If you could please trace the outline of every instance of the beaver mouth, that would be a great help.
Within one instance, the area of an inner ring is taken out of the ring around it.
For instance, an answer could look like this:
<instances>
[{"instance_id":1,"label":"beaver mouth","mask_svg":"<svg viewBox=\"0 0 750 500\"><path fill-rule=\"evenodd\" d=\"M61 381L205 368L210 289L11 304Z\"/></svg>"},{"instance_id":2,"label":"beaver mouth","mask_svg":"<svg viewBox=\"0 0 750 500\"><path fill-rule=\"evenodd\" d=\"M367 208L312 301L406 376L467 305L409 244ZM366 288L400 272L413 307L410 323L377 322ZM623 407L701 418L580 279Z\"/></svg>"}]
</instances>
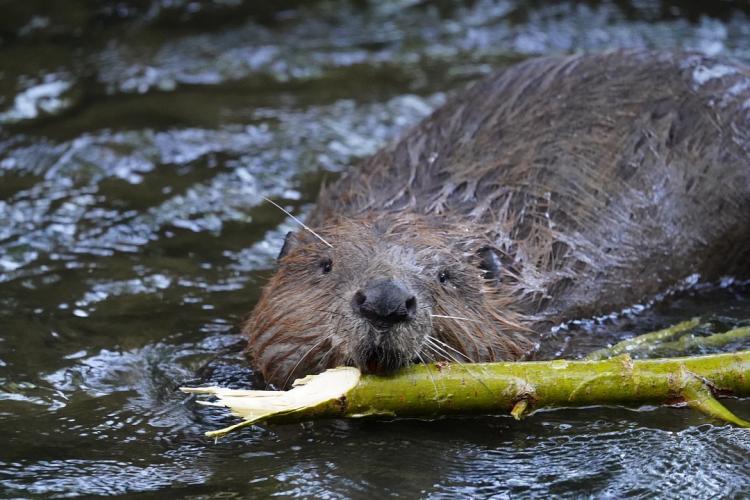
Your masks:
<instances>
[{"instance_id":1,"label":"beaver mouth","mask_svg":"<svg viewBox=\"0 0 750 500\"><path fill-rule=\"evenodd\" d=\"M365 373L377 374L386 372L387 371L381 362L380 358L374 356L370 356L366 361L364 369Z\"/></svg>"},{"instance_id":2,"label":"beaver mouth","mask_svg":"<svg viewBox=\"0 0 750 500\"><path fill-rule=\"evenodd\" d=\"M377 346L372 346L365 351L360 364L360 368L364 373L373 374L386 374L415 363L411 356L402 350L395 347Z\"/></svg>"},{"instance_id":3,"label":"beaver mouth","mask_svg":"<svg viewBox=\"0 0 750 500\"><path fill-rule=\"evenodd\" d=\"M386 374L418 362L415 358L419 358L419 353L422 342L423 333L419 327L419 322L411 318L395 323L387 321L380 321L368 320L359 342L353 353L354 365L365 373L374 374Z\"/></svg>"},{"instance_id":4,"label":"beaver mouth","mask_svg":"<svg viewBox=\"0 0 750 500\"><path fill-rule=\"evenodd\" d=\"M409 364L409 362L394 362L382 357L383 356L377 353L372 353L365 361L362 371L369 374L385 374L390 373Z\"/></svg>"}]
</instances>

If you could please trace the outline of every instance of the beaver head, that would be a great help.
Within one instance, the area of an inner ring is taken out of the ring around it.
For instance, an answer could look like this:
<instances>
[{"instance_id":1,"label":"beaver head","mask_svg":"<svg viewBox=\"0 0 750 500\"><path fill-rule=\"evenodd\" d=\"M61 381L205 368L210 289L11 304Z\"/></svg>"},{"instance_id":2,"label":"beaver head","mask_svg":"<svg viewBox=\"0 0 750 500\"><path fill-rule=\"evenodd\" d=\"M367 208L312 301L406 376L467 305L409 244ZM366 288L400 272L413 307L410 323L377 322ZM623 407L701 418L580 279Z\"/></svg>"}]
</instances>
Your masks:
<instances>
[{"instance_id":1,"label":"beaver head","mask_svg":"<svg viewBox=\"0 0 750 500\"><path fill-rule=\"evenodd\" d=\"M335 221L317 231L318 236L302 230L288 234L278 259L278 270L266 286L245 328L254 362L268 381L282 388L297 377L341 365L350 365L371 373L382 373L416 362L433 360L484 361L518 358L531 347L511 308L512 296L496 285L501 274L512 275L511 269L500 269L500 252L488 245L483 236L465 225L455 226L437 218L402 213L373 215Z\"/></svg>"}]
</instances>

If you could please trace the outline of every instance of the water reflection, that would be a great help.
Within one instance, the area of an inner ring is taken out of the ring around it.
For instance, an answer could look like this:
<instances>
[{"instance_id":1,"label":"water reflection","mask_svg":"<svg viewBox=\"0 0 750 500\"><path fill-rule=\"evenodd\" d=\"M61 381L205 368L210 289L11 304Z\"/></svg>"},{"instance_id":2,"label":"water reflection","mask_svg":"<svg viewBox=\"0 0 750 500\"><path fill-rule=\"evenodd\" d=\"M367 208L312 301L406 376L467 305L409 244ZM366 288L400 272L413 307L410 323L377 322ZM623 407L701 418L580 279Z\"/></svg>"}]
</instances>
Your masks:
<instances>
[{"instance_id":1,"label":"water reflection","mask_svg":"<svg viewBox=\"0 0 750 500\"><path fill-rule=\"evenodd\" d=\"M740 495L750 482L744 459L748 452L744 431L714 424L701 415L678 409L552 411L519 423L503 417L425 421L335 422L253 429L214 445L200 433L234 421L219 410L201 408L175 390L180 383L197 382L239 387L258 383L242 354L238 326L256 298L291 221L261 200L268 195L304 215L322 182L394 138L445 100L446 94L491 70L531 55L628 47L688 48L750 60L750 23L746 9L724 2L702 7L668 1L626 2L425 2L182 2L153 0L148 2L65 2L65 8L40 1L8 2L0 20L0 308L0 433L5 444L0 454L0 487L6 496L120 494L152 491L161 495L309 496L354 497L390 494L408 496L617 496L687 495L699 497ZM726 328L750 316L747 288L731 286L693 297L677 297L635 315L559 333L555 353L571 358L607 343L614 331L635 334L705 311ZM735 401L739 414L750 414L750 405Z\"/></svg>"}]
</instances>

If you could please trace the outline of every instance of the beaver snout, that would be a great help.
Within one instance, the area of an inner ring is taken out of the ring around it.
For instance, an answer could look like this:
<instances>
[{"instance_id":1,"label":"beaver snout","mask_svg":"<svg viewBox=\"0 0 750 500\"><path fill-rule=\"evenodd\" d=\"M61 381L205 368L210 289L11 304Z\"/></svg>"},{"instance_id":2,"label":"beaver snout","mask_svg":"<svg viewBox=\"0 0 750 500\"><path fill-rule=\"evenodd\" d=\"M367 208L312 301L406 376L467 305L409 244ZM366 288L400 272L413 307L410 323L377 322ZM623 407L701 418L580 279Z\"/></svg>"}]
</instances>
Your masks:
<instances>
[{"instance_id":1,"label":"beaver snout","mask_svg":"<svg viewBox=\"0 0 750 500\"><path fill-rule=\"evenodd\" d=\"M375 326L387 328L401 322L409 321L415 317L417 308L417 300L414 294L410 292L404 283L393 279L381 279L367 283L364 289L356 291L352 300L352 306L355 312L363 317Z\"/></svg>"}]
</instances>

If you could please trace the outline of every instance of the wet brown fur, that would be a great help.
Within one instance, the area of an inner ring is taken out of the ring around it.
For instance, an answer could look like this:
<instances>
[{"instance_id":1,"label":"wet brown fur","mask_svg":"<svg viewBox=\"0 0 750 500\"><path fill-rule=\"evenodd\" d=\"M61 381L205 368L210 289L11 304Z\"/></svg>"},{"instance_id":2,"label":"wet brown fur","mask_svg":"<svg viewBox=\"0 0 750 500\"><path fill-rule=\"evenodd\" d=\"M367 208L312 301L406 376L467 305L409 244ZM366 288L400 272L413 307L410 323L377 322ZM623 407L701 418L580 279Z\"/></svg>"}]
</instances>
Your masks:
<instances>
[{"instance_id":1,"label":"wet brown fur","mask_svg":"<svg viewBox=\"0 0 750 500\"><path fill-rule=\"evenodd\" d=\"M365 367L376 333L351 311L350 296L369 279L384 276L403 278L417 293L421 310L416 322L401 326L385 347L389 365L400 366L417 358L483 361L521 358L553 323L611 312L650 298L697 273L704 280L746 273L750 256L750 72L741 66L695 54L620 53L535 59L511 67L482 80L456 96L404 137L324 189L307 223L334 246L330 248L307 233L297 232L295 249L282 259L245 328L255 364L269 381L283 386L295 377L344 363ZM501 274L489 280L482 278L480 249L491 247L502 264ZM334 267L328 275L320 273L320 258L330 259ZM428 335L449 346L438 350L423 339ZM446 285L435 278L445 269L452 275ZM429 314L466 318L437 318Z\"/></svg>"}]
</instances>

